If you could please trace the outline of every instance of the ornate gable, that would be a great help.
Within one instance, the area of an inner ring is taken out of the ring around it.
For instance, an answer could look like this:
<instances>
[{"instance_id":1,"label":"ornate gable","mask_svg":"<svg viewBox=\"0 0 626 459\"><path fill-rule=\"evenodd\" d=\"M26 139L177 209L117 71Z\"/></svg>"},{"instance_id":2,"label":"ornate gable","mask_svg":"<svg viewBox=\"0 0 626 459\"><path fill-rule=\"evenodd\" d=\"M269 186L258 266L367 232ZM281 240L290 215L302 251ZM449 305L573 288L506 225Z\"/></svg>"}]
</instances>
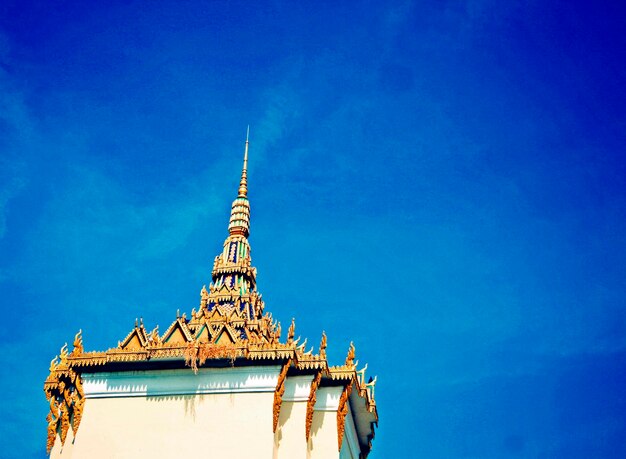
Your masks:
<instances>
[{"instance_id":1,"label":"ornate gable","mask_svg":"<svg viewBox=\"0 0 626 459\"><path fill-rule=\"evenodd\" d=\"M207 321L203 324L198 326L198 328L194 336L194 340L198 342L205 343L211 342L213 338L214 334L212 332L212 328L210 323Z\"/></svg>"},{"instance_id":2,"label":"ornate gable","mask_svg":"<svg viewBox=\"0 0 626 459\"><path fill-rule=\"evenodd\" d=\"M186 321L185 316L181 317L178 317L170 326L164 334L160 341L164 344L169 345L182 344L186 344L194 339L191 332L188 327Z\"/></svg>"},{"instance_id":3,"label":"ornate gable","mask_svg":"<svg viewBox=\"0 0 626 459\"><path fill-rule=\"evenodd\" d=\"M148 336L145 329L142 320L139 327L136 320L135 326L123 340L119 343L119 348L125 350L130 350L141 349L146 347L148 343Z\"/></svg>"}]
</instances>

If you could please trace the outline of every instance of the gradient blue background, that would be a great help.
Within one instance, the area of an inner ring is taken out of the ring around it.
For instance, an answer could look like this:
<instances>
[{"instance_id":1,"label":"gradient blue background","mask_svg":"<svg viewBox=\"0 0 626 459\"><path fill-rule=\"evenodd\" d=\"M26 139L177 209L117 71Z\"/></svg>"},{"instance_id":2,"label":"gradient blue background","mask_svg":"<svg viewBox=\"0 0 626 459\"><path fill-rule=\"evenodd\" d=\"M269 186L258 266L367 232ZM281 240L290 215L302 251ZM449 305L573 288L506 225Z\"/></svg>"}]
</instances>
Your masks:
<instances>
[{"instance_id":1,"label":"gradient blue background","mask_svg":"<svg viewBox=\"0 0 626 459\"><path fill-rule=\"evenodd\" d=\"M201 285L209 282L212 261L225 239L230 204L236 193L246 125L251 124L250 194L252 205L252 253L267 308L285 325L295 315L298 333L317 345L322 329L328 333L330 362L341 363L352 338L359 358L378 377L377 400L381 419L371 458L626 458L626 160L626 12L619 2L474 1L458 2L317 2L302 6L291 2L86 2L5 0L0 6L0 369L3 390L0 448L2 457L44 457L46 404L42 388L50 359L82 327L87 349L102 350L117 345L141 315L148 327L169 325L177 312L197 307Z\"/></svg>"}]
</instances>

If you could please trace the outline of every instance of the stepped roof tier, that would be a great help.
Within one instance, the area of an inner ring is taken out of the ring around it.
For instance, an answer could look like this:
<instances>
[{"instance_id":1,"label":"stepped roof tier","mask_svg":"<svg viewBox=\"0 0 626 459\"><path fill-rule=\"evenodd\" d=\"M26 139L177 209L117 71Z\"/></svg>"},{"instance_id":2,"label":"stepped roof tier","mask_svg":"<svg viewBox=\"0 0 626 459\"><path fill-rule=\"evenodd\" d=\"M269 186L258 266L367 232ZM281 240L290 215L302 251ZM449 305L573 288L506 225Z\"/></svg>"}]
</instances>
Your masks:
<instances>
[{"instance_id":1,"label":"stepped roof tier","mask_svg":"<svg viewBox=\"0 0 626 459\"><path fill-rule=\"evenodd\" d=\"M294 319L289 325L286 336L282 336L282 326L264 309L264 302L256 287L256 268L252 267L251 252L248 238L250 231L250 207L247 185L248 138L246 139L243 168L237 197L233 202L228 229L229 234L224 243L222 252L215 258L210 286L201 288L199 306L188 315L177 313L175 320L161 333L157 327L152 330L146 329L142 320L135 320L135 325L117 346L104 351L84 351L81 331L75 337L71 352L65 344L50 365L50 373L44 384L44 390L50 405L47 449L49 454L56 440L64 443L70 428L75 436L81 422L85 399L82 386L83 375L90 373L188 368L191 373L203 368L249 366L270 364L282 367L274 393L273 426L276 431L287 375L314 375L307 407L306 423L302 431L308 440L311 433L311 421L318 388L326 386L343 386L337 412L338 446L340 451L349 404L354 415L359 446L363 457L369 453L378 416L374 395L375 379L366 381L365 368L358 369L355 360L355 346L351 344L344 363L337 366L330 366L326 355L327 339L323 332L317 352L312 348L306 349L306 340L296 339Z\"/></svg>"}]
</instances>

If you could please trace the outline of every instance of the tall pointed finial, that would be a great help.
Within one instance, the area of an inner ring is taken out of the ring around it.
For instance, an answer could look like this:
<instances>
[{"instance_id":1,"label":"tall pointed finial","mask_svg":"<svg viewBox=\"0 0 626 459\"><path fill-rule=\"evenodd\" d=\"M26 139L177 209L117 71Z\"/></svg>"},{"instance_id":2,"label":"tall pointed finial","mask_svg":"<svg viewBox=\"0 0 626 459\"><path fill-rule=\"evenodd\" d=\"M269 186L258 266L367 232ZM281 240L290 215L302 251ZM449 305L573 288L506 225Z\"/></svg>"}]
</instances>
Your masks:
<instances>
[{"instance_id":1,"label":"tall pointed finial","mask_svg":"<svg viewBox=\"0 0 626 459\"><path fill-rule=\"evenodd\" d=\"M242 235L247 238L249 234L250 226L250 205L247 196L248 189L247 186L247 167L249 143L249 127L248 125L245 146L243 166L240 184L237 197L232 205L229 226L229 233L232 235Z\"/></svg>"},{"instance_id":2,"label":"tall pointed finial","mask_svg":"<svg viewBox=\"0 0 626 459\"><path fill-rule=\"evenodd\" d=\"M241 179L240 184L238 197L243 198L247 197L247 163L248 159L249 137L249 124L247 130L245 146L243 166Z\"/></svg>"}]
</instances>

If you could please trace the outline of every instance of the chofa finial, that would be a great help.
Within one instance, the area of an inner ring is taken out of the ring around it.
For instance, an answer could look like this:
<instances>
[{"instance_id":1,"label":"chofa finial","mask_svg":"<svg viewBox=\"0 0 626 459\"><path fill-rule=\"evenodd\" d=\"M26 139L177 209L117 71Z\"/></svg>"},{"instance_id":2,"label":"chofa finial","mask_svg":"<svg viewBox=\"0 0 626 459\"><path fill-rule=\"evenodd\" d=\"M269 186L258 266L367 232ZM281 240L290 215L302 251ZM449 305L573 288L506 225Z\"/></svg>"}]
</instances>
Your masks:
<instances>
[{"instance_id":1,"label":"chofa finial","mask_svg":"<svg viewBox=\"0 0 626 459\"><path fill-rule=\"evenodd\" d=\"M78 333L76 334L73 343L74 350L73 348L72 354L77 353L81 353L84 351L82 339L82 329L79 329Z\"/></svg>"},{"instance_id":2,"label":"chofa finial","mask_svg":"<svg viewBox=\"0 0 626 459\"><path fill-rule=\"evenodd\" d=\"M295 318L292 318L292 321L288 331L287 343L290 344L294 342L295 332Z\"/></svg>"},{"instance_id":3,"label":"chofa finial","mask_svg":"<svg viewBox=\"0 0 626 459\"><path fill-rule=\"evenodd\" d=\"M324 330L322 334L320 346L320 350L319 354L320 358L325 359L326 359L327 338Z\"/></svg>"},{"instance_id":4,"label":"chofa finial","mask_svg":"<svg viewBox=\"0 0 626 459\"><path fill-rule=\"evenodd\" d=\"M354 365L355 353L355 347L353 342L351 342L349 348L345 363L345 365L349 366L353 366Z\"/></svg>"}]
</instances>

